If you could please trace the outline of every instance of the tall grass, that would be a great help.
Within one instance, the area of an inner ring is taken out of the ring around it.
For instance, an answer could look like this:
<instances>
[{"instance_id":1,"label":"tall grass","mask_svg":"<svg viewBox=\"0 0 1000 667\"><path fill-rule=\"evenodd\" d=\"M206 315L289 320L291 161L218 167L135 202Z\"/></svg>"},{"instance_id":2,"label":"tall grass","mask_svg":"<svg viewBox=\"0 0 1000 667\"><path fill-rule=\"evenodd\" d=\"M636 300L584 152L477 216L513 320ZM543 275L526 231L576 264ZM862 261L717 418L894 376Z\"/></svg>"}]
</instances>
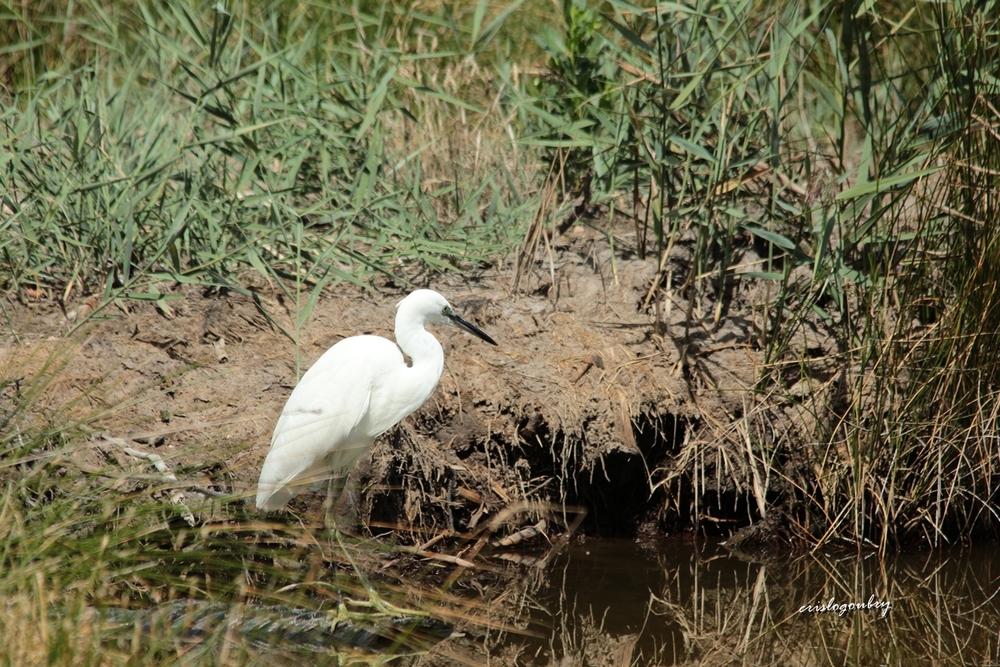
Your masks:
<instances>
[{"instance_id":1,"label":"tall grass","mask_svg":"<svg viewBox=\"0 0 1000 667\"><path fill-rule=\"evenodd\" d=\"M490 125L488 81L472 96L440 81L464 66L460 58L485 48L499 27L478 16L476 40L468 38L470 27L393 6L368 15L357 9L273 3L233 7L133 2L105 7L103 3L8 3L4 8L4 111L0 117L0 149L6 157L0 175L4 211L0 240L4 289L49 288L61 296L96 294L105 302L118 298L166 301L159 286L165 281L244 289L234 274L250 269L276 286L294 285L297 299L311 305L324 285L347 281L364 284L377 272L408 282L441 270L470 270L504 249L523 216L518 190L526 185L502 151L475 154L475 168L466 169L464 157L441 161L442 142L466 141L462 129L437 132L441 116L459 116L478 129ZM437 33L454 34L455 49L437 52ZM433 39L409 39L416 33Z\"/></svg>"},{"instance_id":2,"label":"tall grass","mask_svg":"<svg viewBox=\"0 0 1000 667\"><path fill-rule=\"evenodd\" d=\"M993 433L998 396L993 389L1000 371L990 351L996 346L996 302L1000 298L991 257L998 240L991 209L997 202L1000 115L995 104L1000 88L988 71L1000 48L1000 24L987 8L958 3L947 7L917 8L910 16L925 28L910 35L880 30L867 24L892 25L887 17L872 13L859 26L873 37L872 76L861 73L856 90L864 95L856 104L864 132L863 158L854 186L837 194L838 210L848 224L847 257L863 276L852 284L854 296L842 310L839 328L845 359L846 390L826 437L829 444L819 460L831 463L822 481L826 530L875 540L884 547L918 540L936 546L976 536L997 536L998 518L994 510L998 449ZM903 43L889 52L894 39Z\"/></svg>"},{"instance_id":3,"label":"tall grass","mask_svg":"<svg viewBox=\"0 0 1000 667\"><path fill-rule=\"evenodd\" d=\"M538 80L537 98L522 105L522 120L532 129L521 141L547 150L549 188L604 206L609 218L604 229L613 245L649 255L660 269L642 305L651 309L659 333L664 300L686 301L684 331L670 331L686 363L692 328L719 329L736 291L760 294L753 306L757 336L749 344L765 352L755 398L711 446L750 464L736 486L752 498L759 519L778 508L794 532L819 545L835 535L890 546L921 539L935 544L984 531L996 535L995 468L1000 451L994 438L996 301L995 218L1000 90L993 71L1000 35L995 8L972 3L863 5L819 2L694 2L641 8L614 0L598 7L565 0L563 30L542 31L537 38L550 55L550 74ZM557 233L579 217L552 197L528 235L527 252L543 233ZM780 437L773 425L789 402L801 421ZM690 261L676 262L678 245L689 248ZM817 337L835 342L816 348Z\"/></svg>"}]
</instances>

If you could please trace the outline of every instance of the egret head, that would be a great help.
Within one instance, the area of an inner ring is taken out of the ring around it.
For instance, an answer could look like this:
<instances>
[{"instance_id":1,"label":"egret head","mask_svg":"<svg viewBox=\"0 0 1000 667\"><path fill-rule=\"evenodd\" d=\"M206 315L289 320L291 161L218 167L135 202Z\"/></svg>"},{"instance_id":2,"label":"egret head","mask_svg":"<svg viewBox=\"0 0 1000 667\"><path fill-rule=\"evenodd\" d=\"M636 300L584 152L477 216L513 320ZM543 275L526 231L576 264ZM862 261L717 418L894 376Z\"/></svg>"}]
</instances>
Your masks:
<instances>
[{"instance_id":1,"label":"egret head","mask_svg":"<svg viewBox=\"0 0 1000 667\"><path fill-rule=\"evenodd\" d=\"M436 291L425 289L421 289L413 292L403 299L397 305L397 320L409 317L422 323L441 324L449 324L462 329L493 345L498 345L491 337L458 315L444 297Z\"/></svg>"}]
</instances>

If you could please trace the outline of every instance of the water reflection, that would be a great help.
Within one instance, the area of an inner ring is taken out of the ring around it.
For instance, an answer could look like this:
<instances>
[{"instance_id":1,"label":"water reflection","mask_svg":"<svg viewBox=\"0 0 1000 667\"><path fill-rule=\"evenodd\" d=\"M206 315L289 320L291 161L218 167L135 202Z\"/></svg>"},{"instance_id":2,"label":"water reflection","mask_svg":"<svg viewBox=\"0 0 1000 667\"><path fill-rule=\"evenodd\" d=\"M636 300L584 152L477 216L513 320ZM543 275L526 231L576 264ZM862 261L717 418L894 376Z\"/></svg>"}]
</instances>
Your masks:
<instances>
[{"instance_id":1,"label":"water reflection","mask_svg":"<svg viewBox=\"0 0 1000 667\"><path fill-rule=\"evenodd\" d=\"M490 610L509 627L521 628L526 632L494 632L483 642L489 658L499 664L548 665L659 665L696 664L867 665L1000 665L1000 606L997 599L1000 577L995 548L901 555L884 559L819 555L781 562L759 563L741 559L714 545L670 542L653 547L609 539L568 546L542 567L523 567L519 585ZM853 603L864 603L864 609L847 607Z\"/></svg>"}]
</instances>

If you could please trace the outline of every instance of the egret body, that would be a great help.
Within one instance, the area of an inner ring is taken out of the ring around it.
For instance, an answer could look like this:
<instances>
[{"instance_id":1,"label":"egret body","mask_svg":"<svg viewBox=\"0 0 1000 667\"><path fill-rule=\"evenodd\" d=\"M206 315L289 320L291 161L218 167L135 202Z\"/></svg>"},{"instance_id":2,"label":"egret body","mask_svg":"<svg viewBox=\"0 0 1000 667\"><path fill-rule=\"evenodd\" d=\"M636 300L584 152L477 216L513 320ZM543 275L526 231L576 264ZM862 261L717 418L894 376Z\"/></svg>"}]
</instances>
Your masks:
<instances>
[{"instance_id":1,"label":"egret body","mask_svg":"<svg viewBox=\"0 0 1000 667\"><path fill-rule=\"evenodd\" d=\"M300 380L285 405L274 430L269 451L260 474L256 503L259 509L280 510L294 495L319 482L346 475L354 464L373 444L376 438L422 405L435 390L443 370L444 354L439 341L425 329L425 324L449 324L457 326L496 346L492 338L456 314L445 298L435 291L422 289L412 293L398 303L395 324L396 345L384 338L370 335L355 336L342 340L325 352ZM412 360L408 367L400 350Z\"/></svg>"}]
</instances>

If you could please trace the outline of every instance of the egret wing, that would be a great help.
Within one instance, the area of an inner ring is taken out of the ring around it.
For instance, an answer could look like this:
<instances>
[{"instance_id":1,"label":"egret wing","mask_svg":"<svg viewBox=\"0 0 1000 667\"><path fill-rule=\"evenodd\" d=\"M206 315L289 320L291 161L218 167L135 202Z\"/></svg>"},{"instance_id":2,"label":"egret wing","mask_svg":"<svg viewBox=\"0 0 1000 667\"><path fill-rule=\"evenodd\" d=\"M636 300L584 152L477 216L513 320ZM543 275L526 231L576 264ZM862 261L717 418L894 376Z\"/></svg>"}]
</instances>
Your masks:
<instances>
[{"instance_id":1,"label":"egret wing","mask_svg":"<svg viewBox=\"0 0 1000 667\"><path fill-rule=\"evenodd\" d=\"M272 437L271 447L262 469L258 486L257 506L264 509L278 509L305 487L346 472L373 442L374 437L366 432L365 428L372 405L373 386L394 363L402 365L403 359L397 347L385 339L372 336L360 336L344 340L328 350L305 374L290 396L279 418Z\"/></svg>"}]
</instances>

